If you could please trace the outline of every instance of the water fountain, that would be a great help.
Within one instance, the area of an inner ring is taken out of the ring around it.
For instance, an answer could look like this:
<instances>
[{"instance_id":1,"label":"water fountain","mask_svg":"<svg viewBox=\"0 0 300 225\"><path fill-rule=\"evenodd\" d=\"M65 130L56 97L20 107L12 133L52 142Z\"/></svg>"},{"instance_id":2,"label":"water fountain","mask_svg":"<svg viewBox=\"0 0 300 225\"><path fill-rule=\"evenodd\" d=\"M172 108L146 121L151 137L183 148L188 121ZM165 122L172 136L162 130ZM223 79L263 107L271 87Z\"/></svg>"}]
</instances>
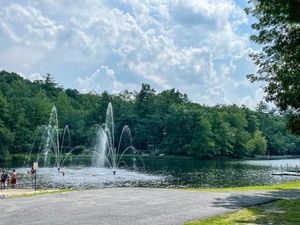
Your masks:
<instances>
[{"instance_id":1,"label":"water fountain","mask_svg":"<svg viewBox=\"0 0 300 225\"><path fill-rule=\"evenodd\" d=\"M95 149L93 153L93 162L94 166L103 167L107 166L112 169L114 176L117 170L121 164L127 165L123 159L124 154L125 154L131 150L134 154L138 154L137 149L132 146L132 142L131 131L127 125L124 126L121 132L117 147L115 144L115 140L114 135L115 129L114 127L113 108L111 103L108 104L106 115L106 122L97 128L96 141ZM122 143L126 137L129 143L126 147L122 149Z\"/></svg>"},{"instance_id":2,"label":"water fountain","mask_svg":"<svg viewBox=\"0 0 300 225\"><path fill-rule=\"evenodd\" d=\"M40 128L43 132L42 133L41 141L39 147L39 153L37 159L38 161L42 156L43 160L44 166L48 166L50 159L54 158L54 165L60 172L60 168L65 164L66 159L70 157L73 151L79 149L76 147L71 149L71 145L70 130L67 124L64 128L62 136L61 141L60 140L58 121L57 110L55 106L53 106L50 117L48 125L41 126Z\"/></svg>"},{"instance_id":3,"label":"water fountain","mask_svg":"<svg viewBox=\"0 0 300 225\"><path fill-rule=\"evenodd\" d=\"M18 168L18 172L27 178L21 180L25 181L20 186L27 187L31 185L31 179L28 166L31 166L33 161L39 160L40 164L38 171L38 183L44 187L56 187L89 188L118 186L116 187L144 184L150 182L156 182L162 179L162 177L145 173L139 172L140 164L136 162L135 157L128 161L128 166L125 162L125 154L130 151L133 153L139 153L131 144L131 134L128 126L124 126L121 133L116 147L115 145L114 134L115 130L112 105L108 104L105 123L97 127L96 144L92 149L80 147L71 148L70 130L68 126L63 129L59 129L58 117L56 107L52 108L49 121L47 125L40 126L36 131L34 144L29 153L23 168ZM76 155L71 153L80 148L82 155L74 157ZM39 148L38 155L31 154L32 150ZM136 168L133 170L128 170L123 168L123 164L129 167L126 168ZM71 164L68 163L70 158L77 159ZM58 172L56 171L63 167L63 171ZM92 153L92 166L90 159ZM136 158L140 155L135 155ZM111 172L115 175L114 177Z\"/></svg>"}]
</instances>

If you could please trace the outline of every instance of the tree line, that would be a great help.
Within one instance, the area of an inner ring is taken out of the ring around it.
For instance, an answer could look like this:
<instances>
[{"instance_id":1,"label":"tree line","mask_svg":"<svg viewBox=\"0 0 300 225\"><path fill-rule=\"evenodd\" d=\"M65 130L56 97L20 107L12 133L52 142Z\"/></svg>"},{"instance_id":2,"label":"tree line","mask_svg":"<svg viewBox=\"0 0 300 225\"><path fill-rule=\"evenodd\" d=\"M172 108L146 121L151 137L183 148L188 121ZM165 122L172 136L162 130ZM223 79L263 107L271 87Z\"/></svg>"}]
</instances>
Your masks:
<instances>
[{"instance_id":1,"label":"tree line","mask_svg":"<svg viewBox=\"0 0 300 225\"><path fill-rule=\"evenodd\" d=\"M108 103L112 102L114 110L115 128L116 137L118 137L124 124L131 128L134 146L142 152L153 154L161 154L184 155L205 158L212 158L222 156L236 158L247 156L263 155L267 154L274 155L296 154L300 155L300 138L291 134L286 127L286 117L268 109L264 103L259 104L256 111L251 110L244 106L240 107L236 105L217 105L213 107L204 106L190 101L187 95L179 92L174 89L167 90L157 93L149 84L143 84L139 92L124 91L118 94L110 94L106 92L99 94L91 92L83 95L74 89L63 89L49 74L42 80L30 81L14 73L0 71L0 160L7 160L13 154L27 152L38 138L36 134L37 127L47 124L52 107L56 105L61 129L67 124L71 129L72 147L81 145L92 148L95 135L95 125L105 122L106 110ZM35 147L32 151L38 151Z\"/></svg>"}]
</instances>

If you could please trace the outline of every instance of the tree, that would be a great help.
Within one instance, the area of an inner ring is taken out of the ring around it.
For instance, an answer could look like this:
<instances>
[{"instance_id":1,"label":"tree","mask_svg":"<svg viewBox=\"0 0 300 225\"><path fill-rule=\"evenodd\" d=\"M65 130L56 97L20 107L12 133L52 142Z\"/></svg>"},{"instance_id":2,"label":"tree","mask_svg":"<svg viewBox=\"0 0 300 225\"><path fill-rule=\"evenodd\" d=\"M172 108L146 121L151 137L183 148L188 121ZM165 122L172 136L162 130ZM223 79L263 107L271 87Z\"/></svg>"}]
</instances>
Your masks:
<instances>
[{"instance_id":1,"label":"tree","mask_svg":"<svg viewBox=\"0 0 300 225\"><path fill-rule=\"evenodd\" d=\"M195 123L197 119L197 112L190 110L186 107L181 105L176 105L174 104L170 106L170 111L166 118L166 125L164 129L161 133L163 134L163 138L162 145L165 150L169 153L174 154L185 154L194 155L195 151L189 147L193 139L193 132L195 127ZM201 137L196 137L199 138Z\"/></svg>"},{"instance_id":2,"label":"tree","mask_svg":"<svg viewBox=\"0 0 300 225\"><path fill-rule=\"evenodd\" d=\"M40 139L39 134L43 131L36 128L48 124L51 109L55 104L58 113L60 132L65 125L69 125L72 143L72 147L80 145L91 147L95 138L95 128L105 121L107 105L112 102L114 110L115 132L115 138L119 136L124 125L129 125L134 146L140 150L146 149L155 154L163 153L181 155L187 155L206 158L219 156L234 157L252 156L256 154L265 154L265 146L269 154L273 155L294 154L300 154L300 138L288 132L285 125L288 113L280 114L272 113L261 103L257 113L245 107L219 105L214 107L206 107L189 101L187 96L173 89L163 91L157 94L149 85L144 85L139 93L125 91L121 94L113 95L107 92L99 94L94 93L82 94L75 90L68 89L64 90L49 77L46 86L44 81L36 81L32 82L21 77L16 74L1 71L0 78L0 159L5 160L12 154L25 152L29 149L37 152Z\"/></svg>"},{"instance_id":3,"label":"tree","mask_svg":"<svg viewBox=\"0 0 300 225\"><path fill-rule=\"evenodd\" d=\"M265 138L263 137L261 132L260 131L256 131L253 135L252 138L250 138L246 145L247 146L248 154L254 157L256 155L264 155L266 154L267 146L267 142Z\"/></svg>"},{"instance_id":4,"label":"tree","mask_svg":"<svg viewBox=\"0 0 300 225\"><path fill-rule=\"evenodd\" d=\"M193 134L193 138L191 144L191 148L196 156L203 158L210 158L212 157L220 154L215 147L215 143L213 139L213 135L211 125L209 121L203 115L199 115L194 119L196 119L195 126Z\"/></svg>"},{"instance_id":5,"label":"tree","mask_svg":"<svg viewBox=\"0 0 300 225\"><path fill-rule=\"evenodd\" d=\"M246 9L247 14L254 16L258 21L251 25L253 29L259 33L251 36L250 39L256 43L263 46L261 51L250 54L258 68L257 74L247 75L252 82L257 81L266 81L267 83L264 89L267 94L266 101L272 101L282 110L286 110L290 108L294 111L289 124L295 133L300 134L300 125L292 125L295 123L299 124L300 110L300 0L249 0L251 7Z\"/></svg>"},{"instance_id":6,"label":"tree","mask_svg":"<svg viewBox=\"0 0 300 225\"><path fill-rule=\"evenodd\" d=\"M3 161L9 158L9 153L8 148L11 147L14 138L13 134L6 126L7 121L8 117L8 106L7 101L5 97L0 90L0 144L1 142L0 149L0 161Z\"/></svg>"},{"instance_id":7,"label":"tree","mask_svg":"<svg viewBox=\"0 0 300 225\"><path fill-rule=\"evenodd\" d=\"M249 133L253 133L257 130L259 125L258 122L257 116L249 112L247 112L247 117L248 125L246 129Z\"/></svg>"},{"instance_id":8,"label":"tree","mask_svg":"<svg viewBox=\"0 0 300 225\"><path fill-rule=\"evenodd\" d=\"M75 89L66 89L65 92L66 93L68 97L75 99L78 99L80 95L80 93Z\"/></svg>"},{"instance_id":9,"label":"tree","mask_svg":"<svg viewBox=\"0 0 300 225\"><path fill-rule=\"evenodd\" d=\"M220 155L224 156L228 156L232 155L233 151L234 135L234 134L230 128L230 125L222 119L222 113L213 113L211 118L213 138L215 142L215 151L219 153Z\"/></svg>"},{"instance_id":10,"label":"tree","mask_svg":"<svg viewBox=\"0 0 300 225\"><path fill-rule=\"evenodd\" d=\"M256 108L256 111L260 113L268 113L269 111L268 105L264 102L262 101L260 101Z\"/></svg>"},{"instance_id":11,"label":"tree","mask_svg":"<svg viewBox=\"0 0 300 225\"><path fill-rule=\"evenodd\" d=\"M142 117L146 116L146 114L150 113L152 110L153 106L153 102L155 94L155 90L151 88L152 87L148 84L142 84L142 87L140 91L137 95L136 100L136 111L137 111L139 116Z\"/></svg>"},{"instance_id":12,"label":"tree","mask_svg":"<svg viewBox=\"0 0 300 225\"><path fill-rule=\"evenodd\" d=\"M31 124L30 124L33 129L40 125L46 124L48 121L51 110L53 106L47 96L46 92L40 92L32 98L28 99L26 107L27 115L28 118Z\"/></svg>"},{"instance_id":13,"label":"tree","mask_svg":"<svg viewBox=\"0 0 300 225\"><path fill-rule=\"evenodd\" d=\"M45 90L46 92L49 97L56 97L59 91L61 91L61 87L59 85L51 75L51 74L48 73L46 76L44 81L42 81L42 86Z\"/></svg>"},{"instance_id":14,"label":"tree","mask_svg":"<svg viewBox=\"0 0 300 225\"><path fill-rule=\"evenodd\" d=\"M9 148L10 146L11 148L12 144L14 138L13 133L4 126L2 121L0 119L0 144L1 142L0 149L0 161L4 161L8 159L9 159L10 155Z\"/></svg>"},{"instance_id":15,"label":"tree","mask_svg":"<svg viewBox=\"0 0 300 225\"><path fill-rule=\"evenodd\" d=\"M2 121L6 121L8 117L8 105L6 97L5 97L1 91L0 89L0 118Z\"/></svg>"}]
</instances>

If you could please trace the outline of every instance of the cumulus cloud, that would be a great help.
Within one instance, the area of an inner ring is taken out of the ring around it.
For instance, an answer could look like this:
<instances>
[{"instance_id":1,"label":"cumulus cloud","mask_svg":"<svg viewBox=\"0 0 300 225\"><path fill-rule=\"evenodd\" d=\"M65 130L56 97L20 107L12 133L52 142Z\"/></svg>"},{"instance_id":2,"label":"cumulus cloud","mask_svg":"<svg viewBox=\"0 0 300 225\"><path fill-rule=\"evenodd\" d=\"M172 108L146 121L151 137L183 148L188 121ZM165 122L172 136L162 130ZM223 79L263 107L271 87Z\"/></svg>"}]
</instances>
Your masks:
<instances>
[{"instance_id":1,"label":"cumulus cloud","mask_svg":"<svg viewBox=\"0 0 300 225\"><path fill-rule=\"evenodd\" d=\"M39 80L43 80L43 76L41 74L37 73L30 74L28 75L22 74L18 73L25 78L30 80L31 81Z\"/></svg>"},{"instance_id":2,"label":"cumulus cloud","mask_svg":"<svg viewBox=\"0 0 300 225\"><path fill-rule=\"evenodd\" d=\"M254 71L255 67L248 58L249 46L248 36L244 28L248 26L246 16L241 6L233 0L148 0L144 1L134 0L99 1L95 0L79 1L65 1L43 0L34 2L29 1L4 1L3 6L0 10L0 40L4 39L0 45L0 66L13 70L31 74L37 71L42 74L50 73L56 75L56 79L68 87L76 87L85 93L92 90L116 92L125 88L138 87L142 82L149 83L158 90L174 87L187 94L194 101L211 105L219 103L230 103L243 104L258 101L255 93L257 86L252 86L245 79L245 75Z\"/></svg>"},{"instance_id":3,"label":"cumulus cloud","mask_svg":"<svg viewBox=\"0 0 300 225\"><path fill-rule=\"evenodd\" d=\"M43 15L41 11L33 7L29 6L23 6L19 4L12 3L0 10L0 23L4 34L8 35L16 44L22 44L26 46L30 46L31 45L36 46L41 45L46 48L51 49L54 47L54 42L55 38L58 34L63 28L63 26Z\"/></svg>"},{"instance_id":4,"label":"cumulus cloud","mask_svg":"<svg viewBox=\"0 0 300 225\"><path fill-rule=\"evenodd\" d=\"M121 91L122 91L123 87L122 83L119 82L115 75L115 72L107 66L105 65L101 65L94 73L89 76L85 76L84 78L80 78L82 77L77 78L76 82L79 86L80 91L85 93L90 91L93 90L97 92L109 91L113 93L117 93Z\"/></svg>"}]
</instances>

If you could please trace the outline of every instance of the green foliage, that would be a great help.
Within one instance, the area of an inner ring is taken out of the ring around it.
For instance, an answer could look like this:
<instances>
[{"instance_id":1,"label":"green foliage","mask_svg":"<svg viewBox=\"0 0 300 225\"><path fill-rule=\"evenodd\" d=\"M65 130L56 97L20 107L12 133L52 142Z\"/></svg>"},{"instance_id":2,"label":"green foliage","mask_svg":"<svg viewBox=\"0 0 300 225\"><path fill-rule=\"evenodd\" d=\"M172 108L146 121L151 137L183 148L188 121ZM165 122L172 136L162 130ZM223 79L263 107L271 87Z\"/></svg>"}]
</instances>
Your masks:
<instances>
[{"instance_id":1,"label":"green foliage","mask_svg":"<svg viewBox=\"0 0 300 225\"><path fill-rule=\"evenodd\" d=\"M248 75L251 81L266 81L265 91L267 94L267 100L272 101L282 110L293 109L294 114L289 123L290 127L295 133L300 134L299 124L300 116L300 56L300 0L249 0L250 7L246 9L246 12L256 18L256 22L251 27L258 32L250 37L252 41L262 46L262 51L255 52L250 55L258 67L257 74Z\"/></svg>"},{"instance_id":2,"label":"green foliage","mask_svg":"<svg viewBox=\"0 0 300 225\"><path fill-rule=\"evenodd\" d=\"M267 146L267 142L265 138L263 137L261 132L259 131L255 131L255 132L251 138L250 138L246 144L247 148L247 150L248 154L252 156L259 155L265 155L266 153Z\"/></svg>"},{"instance_id":3,"label":"green foliage","mask_svg":"<svg viewBox=\"0 0 300 225\"><path fill-rule=\"evenodd\" d=\"M282 199L269 203L263 204L242 209L238 211L208 218L202 220L189 222L184 225L224 225L247 224L271 224L290 225L294 225L299 224L300 218L300 199Z\"/></svg>"},{"instance_id":4,"label":"green foliage","mask_svg":"<svg viewBox=\"0 0 300 225\"><path fill-rule=\"evenodd\" d=\"M0 120L0 144L1 142L0 149L0 161L4 161L10 159L10 153L8 149L8 148L12 146L11 144L12 144L14 137L12 133L6 128L4 127L3 122L2 124Z\"/></svg>"},{"instance_id":5,"label":"green foliage","mask_svg":"<svg viewBox=\"0 0 300 225\"><path fill-rule=\"evenodd\" d=\"M174 89L164 91L157 93L148 84L143 84L141 89L138 93L126 91L113 95L106 92L99 94L92 93L82 94L75 90L61 88L49 74L45 80L32 82L21 77L14 73L9 73L5 71L0 71L0 160L7 160L11 153L23 154L38 141L37 127L48 123L51 109L55 104L57 108L60 127L69 126L71 130L72 146L84 145L92 148L95 135L95 125L105 123L105 116L108 103L112 102L114 109L115 128L116 138L120 135L123 126L127 125L131 128L134 146L142 151L152 154L160 154L187 155L204 158L210 158L222 156L229 157L239 157L260 155L268 153L272 155L300 154L300 138L289 133L285 126L286 118L282 115L271 114L262 102L256 112L243 107L218 105L214 107L205 107L189 101L186 95L182 94Z\"/></svg>"}]
</instances>

